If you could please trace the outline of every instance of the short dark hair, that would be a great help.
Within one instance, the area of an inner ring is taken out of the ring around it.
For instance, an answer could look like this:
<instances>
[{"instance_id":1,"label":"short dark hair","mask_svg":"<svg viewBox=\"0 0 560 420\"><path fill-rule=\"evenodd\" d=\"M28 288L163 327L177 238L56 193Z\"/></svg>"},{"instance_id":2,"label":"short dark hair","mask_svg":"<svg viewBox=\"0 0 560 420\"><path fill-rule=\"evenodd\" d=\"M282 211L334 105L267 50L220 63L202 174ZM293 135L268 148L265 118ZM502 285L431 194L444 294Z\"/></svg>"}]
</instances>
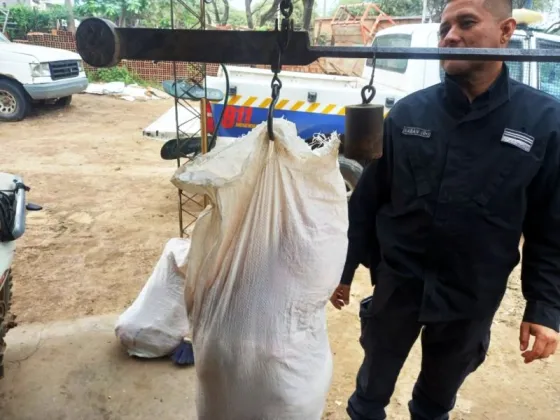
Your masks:
<instances>
[{"instance_id":1,"label":"short dark hair","mask_svg":"<svg viewBox=\"0 0 560 420\"><path fill-rule=\"evenodd\" d=\"M502 19L506 19L512 17L513 7L513 0L484 0L484 6L497 18ZM452 2L454 0L446 0L444 4L446 5Z\"/></svg>"},{"instance_id":2,"label":"short dark hair","mask_svg":"<svg viewBox=\"0 0 560 420\"><path fill-rule=\"evenodd\" d=\"M512 0L485 0L485 7L496 17L502 19L506 19L512 17L513 7Z\"/></svg>"}]
</instances>

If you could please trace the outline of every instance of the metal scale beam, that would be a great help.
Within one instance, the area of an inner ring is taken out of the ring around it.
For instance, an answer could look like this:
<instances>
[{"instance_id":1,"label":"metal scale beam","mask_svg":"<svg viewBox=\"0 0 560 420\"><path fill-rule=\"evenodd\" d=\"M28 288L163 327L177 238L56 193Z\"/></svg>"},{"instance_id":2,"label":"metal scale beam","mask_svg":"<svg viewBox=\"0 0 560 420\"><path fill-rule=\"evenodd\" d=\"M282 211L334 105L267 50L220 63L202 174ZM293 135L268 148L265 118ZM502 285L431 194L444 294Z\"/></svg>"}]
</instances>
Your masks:
<instances>
[{"instance_id":1,"label":"metal scale beam","mask_svg":"<svg viewBox=\"0 0 560 420\"><path fill-rule=\"evenodd\" d=\"M278 32L274 31L265 32L259 31L175 30L140 28L118 28L112 22L97 18L88 18L81 23L76 33L77 49L85 62L94 67L109 67L117 65L123 59L136 60L174 61L255 65L273 63L278 58ZM282 65L307 65L322 57L353 58L372 58L374 54L376 58L413 59L423 60L430 59L493 61L542 62L560 62L560 49L538 49L534 50L516 49L454 48L343 47L339 46L312 47L307 32L295 31L290 34L290 41L282 54Z\"/></svg>"}]
</instances>

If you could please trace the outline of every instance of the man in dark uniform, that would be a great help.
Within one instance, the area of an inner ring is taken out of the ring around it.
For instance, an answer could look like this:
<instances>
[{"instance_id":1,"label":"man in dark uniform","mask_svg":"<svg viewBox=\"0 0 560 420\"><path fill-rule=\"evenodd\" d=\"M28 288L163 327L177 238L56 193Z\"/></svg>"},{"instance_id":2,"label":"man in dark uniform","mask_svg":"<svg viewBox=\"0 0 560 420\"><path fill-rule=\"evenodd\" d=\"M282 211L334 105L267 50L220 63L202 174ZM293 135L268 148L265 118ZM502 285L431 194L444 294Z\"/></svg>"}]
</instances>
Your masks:
<instances>
[{"instance_id":1,"label":"man in dark uniform","mask_svg":"<svg viewBox=\"0 0 560 420\"><path fill-rule=\"evenodd\" d=\"M447 419L464 379L482 364L488 350L492 320L505 292L509 275L518 262L520 238L524 236L522 271L522 291L527 302L520 330L520 349L526 363L548 357L556 351L560 323L560 105L554 98L509 78L507 68L502 62L442 61L446 76L443 83L412 94L398 102L386 119L384 127L384 156L366 168L350 202L349 250L342 281L330 301L339 309L348 303L350 282L359 263L370 268L375 288L371 303L362 305L362 332L360 341L366 354L357 376L356 390L349 399L347 411L353 420L383 419L401 368L419 334L422 342L422 364L409 407L413 419ZM449 0L442 15L440 47L506 47L515 29L511 0ZM529 346L530 335L535 337L533 345Z\"/></svg>"}]
</instances>

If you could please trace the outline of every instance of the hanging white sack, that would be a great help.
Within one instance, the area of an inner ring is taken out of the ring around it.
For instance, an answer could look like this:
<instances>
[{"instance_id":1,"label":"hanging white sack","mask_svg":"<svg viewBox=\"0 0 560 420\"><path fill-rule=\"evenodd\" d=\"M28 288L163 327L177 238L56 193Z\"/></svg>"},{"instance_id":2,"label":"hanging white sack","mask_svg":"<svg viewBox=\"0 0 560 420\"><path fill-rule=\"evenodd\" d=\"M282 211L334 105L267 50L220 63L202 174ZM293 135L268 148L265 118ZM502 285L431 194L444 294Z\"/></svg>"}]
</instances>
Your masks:
<instances>
[{"instance_id":1,"label":"hanging white sack","mask_svg":"<svg viewBox=\"0 0 560 420\"><path fill-rule=\"evenodd\" d=\"M199 420L320 420L332 377L332 359L326 325L326 303L339 282L346 257L348 223L346 189L338 167L338 137L334 136L314 151L299 137L293 123L279 119L274 121L275 142L268 140L266 123L258 126L246 136L221 150L213 151L178 169L172 181L179 188L190 193L208 194L211 204L199 217L192 236L192 246L188 259L185 298L191 324L199 387L197 406Z\"/></svg>"},{"instance_id":2,"label":"hanging white sack","mask_svg":"<svg viewBox=\"0 0 560 420\"><path fill-rule=\"evenodd\" d=\"M115 332L120 342L127 350L129 355L144 358L155 358L169 355L182 341L190 332L184 297L186 263L191 243L189 239L173 238L167 242L166 246L151 275L135 301L117 320Z\"/></svg>"}]
</instances>

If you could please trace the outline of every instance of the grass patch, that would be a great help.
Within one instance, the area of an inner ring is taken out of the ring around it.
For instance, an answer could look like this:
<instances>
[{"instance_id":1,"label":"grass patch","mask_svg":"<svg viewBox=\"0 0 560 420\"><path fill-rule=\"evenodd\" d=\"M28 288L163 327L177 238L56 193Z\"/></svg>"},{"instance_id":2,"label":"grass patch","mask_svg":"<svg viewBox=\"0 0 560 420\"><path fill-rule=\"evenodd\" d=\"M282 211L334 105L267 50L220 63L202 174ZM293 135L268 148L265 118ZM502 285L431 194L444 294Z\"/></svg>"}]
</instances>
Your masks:
<instances>
[{"instance_id":1,"label":"grass patch","mask_svg":"<svg viewBox=\"0 0 560 420\"><path fill-rule=\"evenodd\" d=\"M144 80L136 74L130 71L125 67L112 67L110 68L104 68L92 70L87 70L86 73L89 81L92 82L108 83L113 82L124 82L125 85L136 84L143 87L159 87L160 83Z\"/></svg>"}]
</instances>

